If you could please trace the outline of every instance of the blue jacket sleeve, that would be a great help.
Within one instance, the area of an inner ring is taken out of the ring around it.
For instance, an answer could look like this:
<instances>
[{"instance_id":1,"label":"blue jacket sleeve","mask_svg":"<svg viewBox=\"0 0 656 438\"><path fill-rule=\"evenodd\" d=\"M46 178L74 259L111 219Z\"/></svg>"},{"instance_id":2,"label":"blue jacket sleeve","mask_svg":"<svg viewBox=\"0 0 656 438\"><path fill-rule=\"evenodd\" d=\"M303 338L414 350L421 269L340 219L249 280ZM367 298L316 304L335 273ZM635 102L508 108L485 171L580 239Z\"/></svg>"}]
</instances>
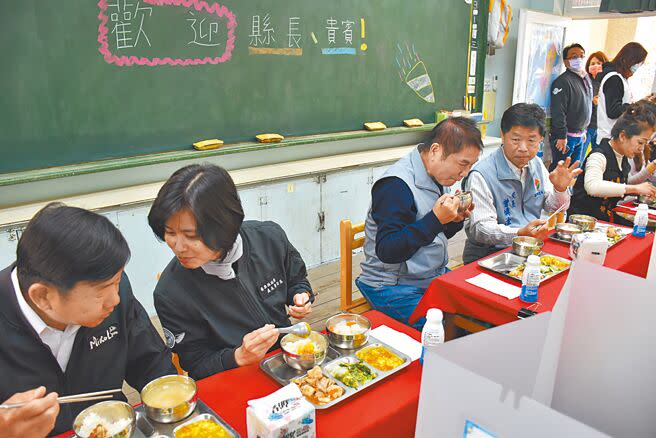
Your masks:
<instances>
[{"instance_id":1,"label":"blue jacket sleeve","mask_svg":"<svg viewBox=\"0 0 656 438\"><path fill-rule=\"evenodd\" d=\"M376 253L379 259L384 263L392 264L405 262L413 256L417 250L433 241L438 234L444 231L444 227L432 211L418 220L416 219L417 211L412 192L405 182L396 177L388 177L378 181L372 188L372 217L377 226L376 243Z\"/></svg>"}]
</instances>

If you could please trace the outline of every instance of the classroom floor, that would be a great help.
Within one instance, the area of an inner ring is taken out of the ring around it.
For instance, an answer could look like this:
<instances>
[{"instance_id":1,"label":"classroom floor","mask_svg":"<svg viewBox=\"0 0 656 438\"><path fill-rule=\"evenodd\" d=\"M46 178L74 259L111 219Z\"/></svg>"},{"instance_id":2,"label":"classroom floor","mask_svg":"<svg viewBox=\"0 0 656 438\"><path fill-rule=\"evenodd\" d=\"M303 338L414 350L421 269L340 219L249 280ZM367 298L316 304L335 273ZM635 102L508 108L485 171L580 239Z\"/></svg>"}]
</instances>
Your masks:
<instances>
[{"instance_id":1,"label":"classroom floor","mask_svg":"<svg viewBox=\"0 0 656 438\"><path fill-rule=\"evenodd\" d=\"M325 321L332 316L340 313L339 266L338 260L308 270L308 277L313 289L317 295L312 313L308 321L314 330L321 331L325 329ZM448 267L452 269L462 264L462 254L466 237L465 232L461 231L449 240L449 247L450 261ZM130 404L140 403L139 393L125 383L124 390ZM357 278L360 272L360 263L364 257L361 251L353 255L353 279ZM162 334L161 325L157 316L153 316L151 320L158 331ZM353 298L358 298L361 296L358 292ZM355 284L352 290L356 290Z\"/></svg>"}]
</instances>

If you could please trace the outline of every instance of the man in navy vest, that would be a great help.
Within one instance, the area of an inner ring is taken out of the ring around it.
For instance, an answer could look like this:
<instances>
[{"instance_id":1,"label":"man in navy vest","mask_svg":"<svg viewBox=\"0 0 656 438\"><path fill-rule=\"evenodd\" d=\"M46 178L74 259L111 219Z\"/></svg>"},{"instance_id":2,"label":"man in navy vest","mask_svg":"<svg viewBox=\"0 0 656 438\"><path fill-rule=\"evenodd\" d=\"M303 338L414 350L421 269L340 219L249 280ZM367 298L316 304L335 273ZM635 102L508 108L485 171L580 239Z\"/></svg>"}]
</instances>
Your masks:
<instances>
[{"instance_id":1,"label":"man in navy vest","mask_svg":"<svg viewBox=\"0 0 656 438\"><path fill-rule=\"evenodd\" d=\"M362 273L355 283L374 309L381 311L402 322L406 323L432 279L444 273L448 261L447 240L462 229L462 221L469 216L473 206L467 211L459 212L460 201L449 193L449 187L466 176L478 158L483 147L480 133L475 122L466 118L451 118L443 121L434 128L426 142L420 144L407 155L390 167L372 187L372 202L365 224L364 260L361 265ZM420 329L425 322L423 318L413 326Z\"/></svg>"},{"instance_id":2,"label":"man in navy vest","mask_svg":"<svg viewBox=\"0 0 656 438\"><path fill-rule=\"evenodd\" d=\"M535 104L518 103L506 110L501 121L502 147L478 163L467 178L466 187L472 192L473 202L477 208L472 214L466 229L467 237L463 257L465 263L472 262L512 244L514 236L531 236L544 240L548 233L548 226L538 227L546 222L540 218L543 209L553 212L562 206L568 207L570 201L569 184L582 172L577 161L573 163L570 157L560 161L550 174L537 154L545 134L545 112Z\"/></svg>"}]
</instances>

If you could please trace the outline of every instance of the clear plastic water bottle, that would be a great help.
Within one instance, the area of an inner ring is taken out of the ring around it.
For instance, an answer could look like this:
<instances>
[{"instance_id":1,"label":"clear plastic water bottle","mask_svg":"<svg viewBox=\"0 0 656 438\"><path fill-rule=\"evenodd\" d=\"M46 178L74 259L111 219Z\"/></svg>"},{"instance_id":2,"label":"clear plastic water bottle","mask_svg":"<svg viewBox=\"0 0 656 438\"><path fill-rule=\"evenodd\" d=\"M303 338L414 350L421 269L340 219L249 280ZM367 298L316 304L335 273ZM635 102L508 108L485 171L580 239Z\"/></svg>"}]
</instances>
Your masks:
<instances>
[{"instance_id":1,"label":"clear plastic water bottle","mask_svg":"<svg viewBox=\"0 0 656 438\"><path fill-rule=\"evenodd\" d=\"M634 219L634 225L632 234L637 237L644 238L646 234L646 230L648 223L648 207L646 203L641 203L638 207Z\"/></svg>"},{"instance_id":2,"label":"clear plastic water bottle","mask_svg":"<svg viewBox=\"0 0 656 438\"><path fill-rule=\"evenodd\" d=\"M540 257L536 255L530 255L527 259L522 278L522 285L520 297L520 300L527 303L535 303L538 299L538 289L541 278L540 265Z\"/></svg>"},{"instance_id":3,"label":"clear plastic water bottle","mask_svg":"<svg viewBox=\"0 0 656 438\"><path fill-rule=\"evenodd\" d=\"M421 336L422 344L422 354L419 361L423 364L423 356L426 349L430 349L444 342L443 312L440 309L432 308L427 311L427 320L422 330Z\"/></svg>"}]
</instances>

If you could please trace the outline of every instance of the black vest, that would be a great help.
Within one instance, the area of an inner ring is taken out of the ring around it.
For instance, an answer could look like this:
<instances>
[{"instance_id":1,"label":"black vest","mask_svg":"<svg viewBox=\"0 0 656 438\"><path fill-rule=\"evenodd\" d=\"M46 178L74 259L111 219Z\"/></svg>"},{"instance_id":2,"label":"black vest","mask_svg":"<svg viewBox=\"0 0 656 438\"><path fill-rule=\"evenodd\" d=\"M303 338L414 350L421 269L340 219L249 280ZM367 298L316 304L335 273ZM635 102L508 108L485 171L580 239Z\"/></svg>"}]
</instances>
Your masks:
<instances>
[{"instance_id":1,"label":"black vest","mask_svg":"<svg viewBox=\"0 0 656 438\"><path fill-rule=\"evenodd\" d=\"M605 197L592 197L586 192L584 187L585 173L587 162L587 157L583 165L584 172L577 179L575 184L568 215L575 214L583 214L592 216L604 221L615 222L623 222L619 216L614 215L613 210L622 198L620 197L609 198ZM615 153L610 144L608 139L603 139L598 147L592 153L601 152L606 158L607 163L603 176L604 180L622 184L626 184L630 170L630 163L626 157L622 157L622 165L621 170L618 165Z\"/></svg>"}]
</instances>

